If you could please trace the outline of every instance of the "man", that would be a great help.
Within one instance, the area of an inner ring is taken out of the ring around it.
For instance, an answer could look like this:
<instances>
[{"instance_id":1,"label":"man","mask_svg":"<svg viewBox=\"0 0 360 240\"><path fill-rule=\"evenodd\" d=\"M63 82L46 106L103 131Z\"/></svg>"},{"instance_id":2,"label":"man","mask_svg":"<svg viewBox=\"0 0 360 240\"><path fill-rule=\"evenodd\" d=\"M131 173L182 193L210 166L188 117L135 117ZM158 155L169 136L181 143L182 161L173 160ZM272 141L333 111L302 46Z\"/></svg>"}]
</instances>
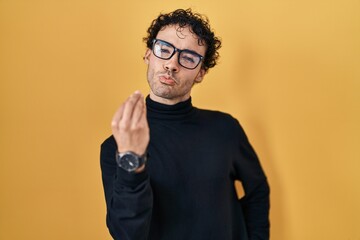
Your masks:
<instances>
[{"instance_id":1,"label":"man","mask_svg":"<svg viewBox=\"0 0 360 240\"><path fill-rule=\"evenodd\" d=\"M114 239L129 240L202 240L228 240L269 239L269 186L258 159L238 121L229 115L221 112L198 109L192 106L190 94L193 85L202 81L209 68L215 66L221 42L211 30L206 18L191 11L179 9L168 14L162 14L152 22L145 40L147 45L144 60L148 66L147 75L150 91L145 103L142 95L137 91L128 98L116 112L111 123L113 135L101 145L101 168L107 208L107 226ZM241 180L246 195L239 201L234 185L234 180Z\"/></svg>"}]
</instances>

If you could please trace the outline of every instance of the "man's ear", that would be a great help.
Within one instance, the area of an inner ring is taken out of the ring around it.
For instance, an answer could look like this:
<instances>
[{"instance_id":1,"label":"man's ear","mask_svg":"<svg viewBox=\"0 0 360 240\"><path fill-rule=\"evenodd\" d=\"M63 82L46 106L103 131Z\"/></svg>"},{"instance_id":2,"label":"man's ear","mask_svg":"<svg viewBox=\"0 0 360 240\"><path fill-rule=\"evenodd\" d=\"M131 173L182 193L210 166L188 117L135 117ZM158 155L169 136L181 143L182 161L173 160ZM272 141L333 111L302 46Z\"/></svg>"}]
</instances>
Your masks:
<instances>
[{"instance_id":1,"label":"man's ear","mask_svg":"<svg viewBox=\"0 0 360 240\"><path fill-rule=\"evenodd\" d=\"M203 79L207 71L205 69L201 68L195 79L195 83L200 83Z\"/></svg>"},{"instance_id":2,"label":"man's ear","mask_svg":"<svg viewBox=\"0 0 360 240\"><path fill-rule=\"evenodd\" d=\"M145 53L144 58L143 58L145 63L148 64L149 64L149 60L151 53L151 49L147 48L146 52Z\"/></svg>"}]
</instances>

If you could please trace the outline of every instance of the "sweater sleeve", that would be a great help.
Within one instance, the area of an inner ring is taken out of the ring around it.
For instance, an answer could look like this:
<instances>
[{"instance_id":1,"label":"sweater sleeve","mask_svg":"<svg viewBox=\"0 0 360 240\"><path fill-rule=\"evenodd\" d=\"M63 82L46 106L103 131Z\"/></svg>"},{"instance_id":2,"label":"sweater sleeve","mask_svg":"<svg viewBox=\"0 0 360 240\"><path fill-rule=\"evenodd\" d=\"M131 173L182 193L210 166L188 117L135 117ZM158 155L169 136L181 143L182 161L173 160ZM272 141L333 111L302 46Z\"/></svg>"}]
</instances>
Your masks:
<instances>
[{"instance_id":1,"label":"sweater sleeve","mask_svg":"<svg viewBox=\"0 0 360 240\"><path fill-rule=\"evenodd\" d=\"M137 174L129 173L118 167L115 160L116 150L116 143L113 137L109 137L101 146L100 159L102 174L102 178L105 195L107 211L106 222L110 233L114 239L129 240L143 240L147 239L149 231L153 204L153 197L148 174L147 174L146 170Z\"/></svg>"},{"instance_id":2,"label":"sweater sleeve","mask_svg":"<svg viewBox=\"0 0 360 240\"><path fill-rule=\"evenodd\" d=\"M269 240L269 230L270 226L269 217L270 199L269 201L270 189L265 174L261 166L260 162L245 133L237 121L238 129L238 133L240 137L238 152L239 156L236 160L235 164L235 168L238 179L241 181L244 189L245 195L240 201L243 209L248 235L250 240Z\"/></svg>"}]
</instances>

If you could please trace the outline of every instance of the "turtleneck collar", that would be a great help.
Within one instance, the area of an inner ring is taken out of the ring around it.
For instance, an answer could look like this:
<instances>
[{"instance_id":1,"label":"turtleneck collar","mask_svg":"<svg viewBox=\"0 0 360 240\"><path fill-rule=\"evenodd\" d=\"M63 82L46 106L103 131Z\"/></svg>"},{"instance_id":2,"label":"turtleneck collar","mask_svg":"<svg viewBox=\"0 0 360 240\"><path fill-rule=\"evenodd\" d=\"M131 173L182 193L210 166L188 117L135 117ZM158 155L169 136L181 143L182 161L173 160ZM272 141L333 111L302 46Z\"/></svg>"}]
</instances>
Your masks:
<instances>
[{"instance_id":1,"label":"turtleneck collar","mask_svg":"<svg viewBox=\"0 0 360 240\"><path fill-rule=\"evenodd\" d=\"M151 99L149 95L146 98L147 113L147 117L151 119L151 118L170 119L180 119L188 116L193 113L195 108L193 106L191 101L191 97L188 99L182 102L172 105L168 105L157 102Z\"/></svg>"}]
</instances>

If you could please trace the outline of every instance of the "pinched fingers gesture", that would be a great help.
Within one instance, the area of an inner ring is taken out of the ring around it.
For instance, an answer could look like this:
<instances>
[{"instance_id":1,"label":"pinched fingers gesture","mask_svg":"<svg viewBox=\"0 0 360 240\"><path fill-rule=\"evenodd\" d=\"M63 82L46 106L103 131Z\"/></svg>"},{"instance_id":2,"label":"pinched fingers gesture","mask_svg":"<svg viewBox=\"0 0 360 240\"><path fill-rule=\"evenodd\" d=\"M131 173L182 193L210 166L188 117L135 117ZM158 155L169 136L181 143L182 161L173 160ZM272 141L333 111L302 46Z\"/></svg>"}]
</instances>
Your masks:
<instances>
[{"instance_id":1,"label":"pinched fingers gesture","mask_svg":"<svg viewBox=\"0 0 360 240\"><path fill-rule=\"evenodd\" d=\"M131 151L139 155L144 154L148 145L149 141L149 129L147 120L146 115L146 107L144 102L144 98L140 92L137 91L129 97L121 106L116 112L111 122L112 132L117 144L118 151L121 152Z\"/></svg>"}]
</instances>

